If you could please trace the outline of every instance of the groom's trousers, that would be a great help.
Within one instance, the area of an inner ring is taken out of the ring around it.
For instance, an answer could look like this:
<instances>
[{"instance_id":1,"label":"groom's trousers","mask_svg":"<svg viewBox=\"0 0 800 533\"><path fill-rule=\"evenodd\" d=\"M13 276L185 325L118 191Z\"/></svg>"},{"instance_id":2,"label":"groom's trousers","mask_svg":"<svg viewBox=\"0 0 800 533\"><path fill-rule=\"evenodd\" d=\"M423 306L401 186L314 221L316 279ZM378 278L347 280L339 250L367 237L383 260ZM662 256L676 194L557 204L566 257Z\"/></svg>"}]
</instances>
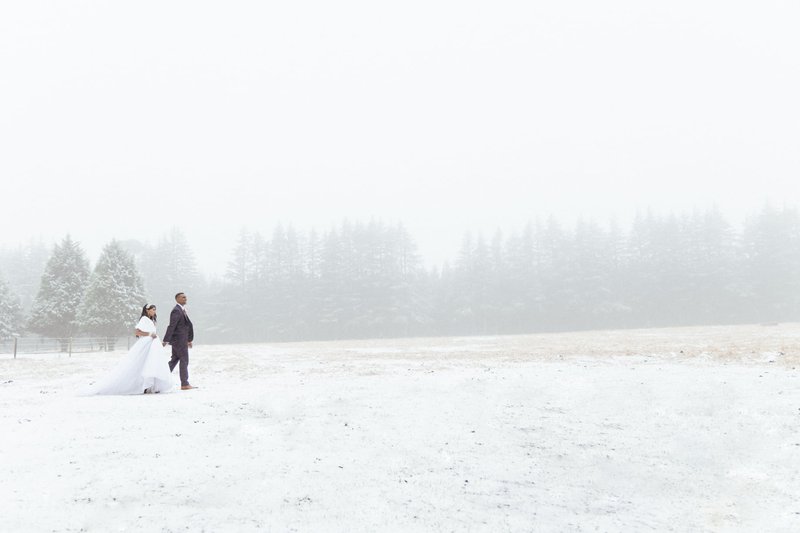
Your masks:
<instances>
[{"instance_id":1,"label":"groom's trousers","mask_svg":"<svg viewBox=\"0 0 800 533\"><path fill-rule=\"evenodd\" d=\"M188 346L188 340L182 339L171 343L172 352L172 356L169 362L170 373L173 371L175 366L179 364L179 372L181 384L182 386L189 385L188 372L189 357Z\"/></svg>"}]
</instances>

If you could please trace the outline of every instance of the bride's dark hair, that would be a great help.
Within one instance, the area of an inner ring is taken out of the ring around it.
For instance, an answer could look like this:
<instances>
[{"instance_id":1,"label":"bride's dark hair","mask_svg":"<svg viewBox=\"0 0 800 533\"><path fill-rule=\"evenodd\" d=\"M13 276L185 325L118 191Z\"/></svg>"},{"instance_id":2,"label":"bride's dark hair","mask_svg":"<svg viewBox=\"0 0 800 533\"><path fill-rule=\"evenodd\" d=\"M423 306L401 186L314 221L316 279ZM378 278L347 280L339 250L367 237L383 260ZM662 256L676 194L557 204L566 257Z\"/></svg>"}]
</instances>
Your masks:
<instances>
[{"instance_id":1,"label":"bride's dark hair","mask_svg":"<svg viewBox=\"0 0 800 533\"><path fill-rule=\"evenodd\" d=\"M150 309L154 309L157 307L153 304L145 304L142 309L141 315L139 316L144 317L148 316L146 312ZM155 324L157 321L157 316L155 313L152 318L152 320Z\"/></svg>"}]
</instances>

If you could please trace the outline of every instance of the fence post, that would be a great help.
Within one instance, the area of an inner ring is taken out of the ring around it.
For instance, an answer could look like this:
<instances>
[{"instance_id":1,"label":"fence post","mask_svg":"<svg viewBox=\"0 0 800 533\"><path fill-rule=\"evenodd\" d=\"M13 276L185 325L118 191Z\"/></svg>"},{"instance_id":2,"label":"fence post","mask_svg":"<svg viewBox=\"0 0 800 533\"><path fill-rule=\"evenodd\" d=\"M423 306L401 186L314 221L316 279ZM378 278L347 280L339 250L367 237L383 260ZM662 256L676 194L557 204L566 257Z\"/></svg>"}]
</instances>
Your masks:
<instances>
[{"instance_id":1,"label":"fence post","mask_svg":"<svg viewBox=\"0 0 800 533\"><path fill-rule=\"evenodd\" d=\"M68 357L71 357L72 351L72 337L70 337L68 341Z\"/></svg>"},{"instance_id":2,"label":"fence post","mask_svg":"<svg viewBox=\"0 0 800 533\"><path fill-rule=\"evenodd\" d=\"M14 336L14 344L13 349L14 359L18 358L17 357L17 349L18 337L16 336Z\"/></svg>"}]
</instances>

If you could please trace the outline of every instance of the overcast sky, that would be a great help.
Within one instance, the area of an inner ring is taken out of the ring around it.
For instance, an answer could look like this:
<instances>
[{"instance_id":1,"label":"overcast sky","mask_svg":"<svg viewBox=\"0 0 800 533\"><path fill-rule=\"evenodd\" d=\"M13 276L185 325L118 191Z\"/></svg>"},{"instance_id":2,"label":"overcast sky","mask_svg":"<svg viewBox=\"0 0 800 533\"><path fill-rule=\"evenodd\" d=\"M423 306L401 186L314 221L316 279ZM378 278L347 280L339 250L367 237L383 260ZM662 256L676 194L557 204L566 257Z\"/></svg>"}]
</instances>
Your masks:
<instances>
[{"instance_id":1,"label":"overcast sky","mask_svg":"<svg viewBox=\"0 0 800 533\"><path fill-rule=\"evenodd\" d=\"M136 2L19 0L0 3L0 177L2 184L0 244L14 244L35 236L59 240L68 231L94 256L111 237L156 240L173 225L184 229L204 269L220 272L241 226L269 233L278 222L323 230L343 219L404 221L428 261L439 262L455 252L465 230L513 229L538 216L554 215L568 223L581 214L604 221L614 213L624 220L638 209L687 210L715 205L731 218L759 208L765 201L798 203L800 173L800 3L793 1L553 1L253 2Z\"/></svg>"}]
</instances>

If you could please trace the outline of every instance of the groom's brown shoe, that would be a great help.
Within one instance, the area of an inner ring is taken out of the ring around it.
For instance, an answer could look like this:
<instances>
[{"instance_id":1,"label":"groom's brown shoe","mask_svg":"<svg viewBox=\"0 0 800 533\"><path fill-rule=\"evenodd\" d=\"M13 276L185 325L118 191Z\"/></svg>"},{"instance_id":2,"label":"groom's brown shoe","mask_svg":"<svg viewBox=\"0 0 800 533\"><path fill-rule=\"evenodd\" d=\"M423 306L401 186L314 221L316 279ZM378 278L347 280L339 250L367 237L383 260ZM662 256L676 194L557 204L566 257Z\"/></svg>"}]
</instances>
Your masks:
<instances>
[{"instance_id":1,"label":"groom's brown shoe","mask_svg":"<svg viewBox=\"0 0 800 533\"><path fill-rule=\"evenodd\" d=\"M188 390L193 389L196 388L191 385L182 385L181 388L181 390Z\"/></svg>"}]
</instances>

